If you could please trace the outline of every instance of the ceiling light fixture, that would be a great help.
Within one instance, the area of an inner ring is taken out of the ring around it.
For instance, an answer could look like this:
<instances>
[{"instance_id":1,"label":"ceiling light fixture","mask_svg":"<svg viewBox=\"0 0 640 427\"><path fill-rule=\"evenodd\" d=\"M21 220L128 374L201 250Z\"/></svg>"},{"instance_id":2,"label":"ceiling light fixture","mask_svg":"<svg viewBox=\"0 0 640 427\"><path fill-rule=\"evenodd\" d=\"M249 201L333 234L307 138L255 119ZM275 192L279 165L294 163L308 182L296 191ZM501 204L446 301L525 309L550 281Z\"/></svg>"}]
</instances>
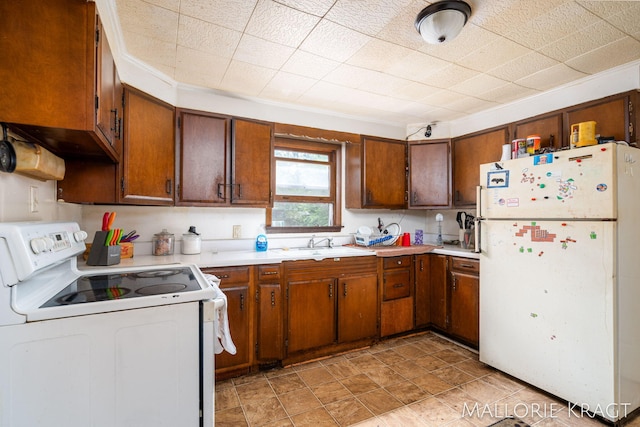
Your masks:
<instances>
[{"instance_id":1,"label":"ceiling light fixture","mask_svg":"<svg viewBox=\"0 0 640 427\"><path fill-rule=\"evenodd\" d=\"M455 38L460 32L466 23L471 13L471 8L466 2L454 0L452 1L442 1L434 3L428 6L421 11L416 18L414 25L425 41L431 44L441 44L449 41Z\"/></svg>"}]
</instances>

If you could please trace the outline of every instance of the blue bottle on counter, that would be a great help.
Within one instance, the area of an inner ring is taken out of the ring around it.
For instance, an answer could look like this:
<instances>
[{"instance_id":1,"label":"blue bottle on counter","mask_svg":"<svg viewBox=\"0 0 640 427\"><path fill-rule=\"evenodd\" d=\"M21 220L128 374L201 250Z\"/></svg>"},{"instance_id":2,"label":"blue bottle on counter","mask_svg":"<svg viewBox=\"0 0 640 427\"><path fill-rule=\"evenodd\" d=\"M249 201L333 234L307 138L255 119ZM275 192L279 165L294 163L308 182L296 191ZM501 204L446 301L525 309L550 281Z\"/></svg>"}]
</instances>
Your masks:
<instances>
[{"instance_id":1,"label":"blue bottle on counter","mask_svg":"<svg viewBox=\"0 0 640 427\"><path fill-rule=\"evenodd\" d=\"M268 243L266 235L262 234L261 234L257 236L256 241L256 251L261 252L267 251Z\"/></svg>"}]
</instances>

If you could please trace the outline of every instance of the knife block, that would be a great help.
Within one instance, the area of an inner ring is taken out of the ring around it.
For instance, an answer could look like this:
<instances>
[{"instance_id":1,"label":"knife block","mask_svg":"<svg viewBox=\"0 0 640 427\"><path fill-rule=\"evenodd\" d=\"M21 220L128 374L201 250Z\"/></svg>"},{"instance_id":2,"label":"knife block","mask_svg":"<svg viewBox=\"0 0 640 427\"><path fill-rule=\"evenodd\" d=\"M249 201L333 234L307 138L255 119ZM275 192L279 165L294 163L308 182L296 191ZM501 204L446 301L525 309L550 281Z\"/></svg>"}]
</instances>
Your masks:
<instances>
[{"instance_id":1,"label":"knife block","mask_svg":"<svg viewBox=\"0 0 640 427\"><path fill-rule=\"evenodd\" d=\"M121 253L121 247L118 245L106 246L105 243L108 231L96 231L87 261L87 265L96 266L106 266L118 264L120 263Z\"/></svg>"}]
</instances>

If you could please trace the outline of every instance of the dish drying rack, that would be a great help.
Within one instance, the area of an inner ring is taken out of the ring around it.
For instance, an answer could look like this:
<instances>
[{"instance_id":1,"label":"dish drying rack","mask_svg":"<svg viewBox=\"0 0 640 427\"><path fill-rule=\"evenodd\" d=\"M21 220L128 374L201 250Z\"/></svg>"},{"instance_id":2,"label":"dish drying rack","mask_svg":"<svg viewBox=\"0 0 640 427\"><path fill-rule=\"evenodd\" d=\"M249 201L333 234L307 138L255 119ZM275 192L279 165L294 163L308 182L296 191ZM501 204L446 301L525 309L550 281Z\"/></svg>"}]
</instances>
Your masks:
<instances>
[{"instance_id":1,"label":"dish drying rack","mask_svg":"<svg viewBox=\"0 0 640 427\"><path fill-rule=\"evenodd\" d=\"M399 235L387 234L367 234L355 233L354 237L355 239L355 243L360 246L370 247L375 246L386 246L393 245L397 239L398 239Z\"/></svg>"}]
</instances>

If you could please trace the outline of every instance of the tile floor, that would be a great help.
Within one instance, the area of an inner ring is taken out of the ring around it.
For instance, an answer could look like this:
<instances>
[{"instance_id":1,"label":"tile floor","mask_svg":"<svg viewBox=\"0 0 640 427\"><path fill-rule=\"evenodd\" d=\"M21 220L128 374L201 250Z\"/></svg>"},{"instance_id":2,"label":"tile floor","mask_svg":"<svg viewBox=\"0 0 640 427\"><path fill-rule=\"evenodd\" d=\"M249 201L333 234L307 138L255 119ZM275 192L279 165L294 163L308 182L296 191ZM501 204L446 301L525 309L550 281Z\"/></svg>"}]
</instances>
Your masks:
<instances>
[{"instance_id":1,"label":"tile floor","mask_svg":"<svg viewBox=\"0 0 640 427\"><path fill-rule=\"evenodd\" d=\"M531 425L538 427L563 426L599 426L603 424L586 416L581 417L578 409L569 408L566 404L479 362L477 354L435 334L429 332L381 342L369 348L300 365L253 374L216 383L215 410L215 426L361 426L443 426L458 427L487 426L508 415L514 414ZM640 427L640 418L635 418L628 426Z\"/></svg>"}]
</instances>

